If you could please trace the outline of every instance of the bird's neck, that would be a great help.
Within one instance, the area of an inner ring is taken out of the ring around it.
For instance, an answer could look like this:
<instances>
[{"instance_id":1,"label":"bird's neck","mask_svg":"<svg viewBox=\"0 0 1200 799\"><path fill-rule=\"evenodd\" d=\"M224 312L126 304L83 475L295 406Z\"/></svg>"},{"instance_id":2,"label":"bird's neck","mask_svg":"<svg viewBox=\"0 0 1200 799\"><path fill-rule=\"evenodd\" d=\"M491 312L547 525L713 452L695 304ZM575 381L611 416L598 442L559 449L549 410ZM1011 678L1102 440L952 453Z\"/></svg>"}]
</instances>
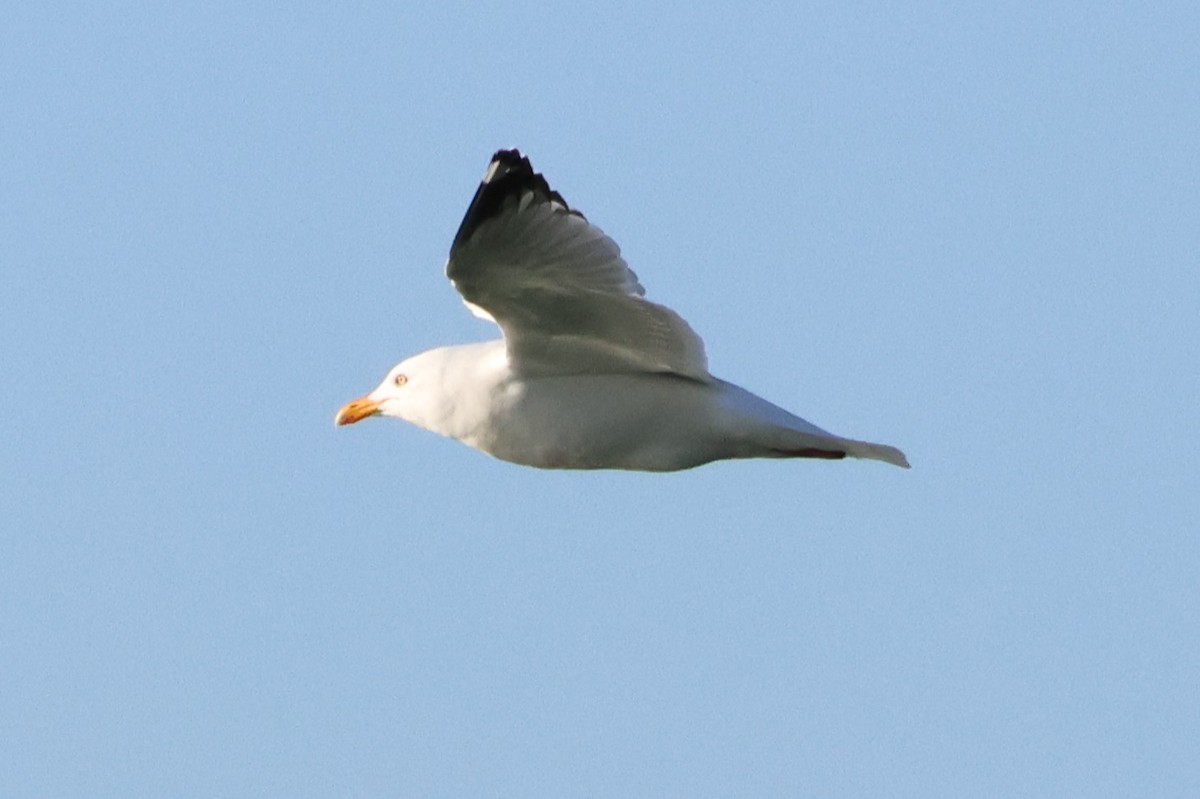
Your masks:
<instances>
[{"instance_id":1,"label":"bird's neck","mask_svg":"<svg viewBox=\"0 0 1200 799\"><path fill-rule=\"evenodd\" d=\"M430 401L424 404L409 421L433 432L469 443L474 441L480 428L487 420L493 394L507 378L507 359L503 340L451 346L434 351L439 355L440 367L435 374L430 375L431 383L426 386Z\"/></svg>"}]
</instances>

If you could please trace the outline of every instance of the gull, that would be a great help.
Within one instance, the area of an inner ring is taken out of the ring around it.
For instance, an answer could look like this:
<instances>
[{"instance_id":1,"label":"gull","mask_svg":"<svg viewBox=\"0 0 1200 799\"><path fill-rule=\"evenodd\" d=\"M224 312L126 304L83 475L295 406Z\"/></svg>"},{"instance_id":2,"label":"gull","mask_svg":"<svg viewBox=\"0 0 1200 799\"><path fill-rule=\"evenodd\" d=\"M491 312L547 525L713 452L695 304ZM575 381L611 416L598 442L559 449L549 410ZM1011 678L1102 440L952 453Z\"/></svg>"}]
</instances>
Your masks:
<instances>
[{"instance_id":1,"label":"gull","mask_svg":"<svg viewBox=\"0 0 1200 799\"><path fill-rule=\"evenodd\" d=\"M461 442L503 460L544 469L617 469L661 472L687 469L718 460L747 458L872 459L908 468L906 456L894 447L836 436L744 389L709 374L703 341L674 310L650 301L616 243L564 200L518 150L500 150L493 156L452 243L445 272L471 312L498 325L504 337L490 341L431 349L398 363L372 392L341 407L334 422L345 426L373 416L394 417Z\"/></svg>"}]
</instances>

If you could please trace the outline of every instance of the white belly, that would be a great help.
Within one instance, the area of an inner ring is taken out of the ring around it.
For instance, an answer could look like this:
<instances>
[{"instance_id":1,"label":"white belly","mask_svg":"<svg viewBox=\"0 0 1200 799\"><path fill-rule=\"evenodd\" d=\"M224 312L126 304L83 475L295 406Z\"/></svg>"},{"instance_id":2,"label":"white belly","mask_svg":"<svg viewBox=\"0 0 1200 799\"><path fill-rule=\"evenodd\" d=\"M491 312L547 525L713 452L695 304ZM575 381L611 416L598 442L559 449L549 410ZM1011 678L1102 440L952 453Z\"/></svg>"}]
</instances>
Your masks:
<instances>
[{"instance_id":1,"label":"white belly","mask_svg":"<svg viewBox=\"0 0 1200 799\"><path fill-rule=\"evenodd\" d=\"M719 458L738 457L739 445L717 387L675 377L655 375L603 375L586 377L544 378L508 383L493 400L493 413L485 435L466 442L504 460L545 468L603 469L610 468L662 471L690 468Z\"/></svg>"}]
</instances>

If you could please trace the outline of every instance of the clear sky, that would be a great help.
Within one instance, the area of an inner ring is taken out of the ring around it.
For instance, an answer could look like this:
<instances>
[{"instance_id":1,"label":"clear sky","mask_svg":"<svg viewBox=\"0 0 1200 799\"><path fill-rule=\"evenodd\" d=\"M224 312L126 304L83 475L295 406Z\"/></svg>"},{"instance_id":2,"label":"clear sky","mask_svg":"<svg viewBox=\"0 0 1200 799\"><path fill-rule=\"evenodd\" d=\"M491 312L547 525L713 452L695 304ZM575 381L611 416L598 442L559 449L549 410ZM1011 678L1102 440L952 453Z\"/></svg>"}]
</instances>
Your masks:
<instances>
[{"instance_id":1,"label":"clear sky","mask_svg":"<svg viewBox=\"0 0 1200 799\"><path fill-rule=\"evenodd\" d=\"M0 796L1200 796L1200 6L1179 3L438 4L134 4L14 4L0 27L0 397ZM706 339L712 370L835 432L903 447L911 472L869 462L727 462L673 475L547 472L513 466L390 419L335 430L333 413L415 351L494 335L466 312L441 272L450 242L493 150L520 146L563 195L618 241L652 298L679 310Z\"/></svg>"}]
</instances>

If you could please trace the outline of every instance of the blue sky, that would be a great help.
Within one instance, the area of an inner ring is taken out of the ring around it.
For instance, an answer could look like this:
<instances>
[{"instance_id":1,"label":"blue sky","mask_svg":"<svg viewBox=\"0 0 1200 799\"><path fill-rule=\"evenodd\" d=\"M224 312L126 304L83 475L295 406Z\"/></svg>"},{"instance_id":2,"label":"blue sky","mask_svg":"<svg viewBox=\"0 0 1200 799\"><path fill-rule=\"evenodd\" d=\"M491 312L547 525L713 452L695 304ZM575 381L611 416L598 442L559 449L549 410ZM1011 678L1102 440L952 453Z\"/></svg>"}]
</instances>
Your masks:
<instances>
[{"instance_id":1,"label":"blue sky","mask_svg":"<svg viewBox=\"0 0 1200 799\"><path fill-rule=\"evenodd\" d=\"M214 5L192 8L121 3L12 7L0 32L0 384L7 416L0 453L0 794L7 796L1194 796L1200 793L1200 565L1196 403L1200 395L1200 50L1196 4L488 4ZM465 312L441 271L450 241L492 151L518 145L558 191L618 241L652 298L678 309L706 339L712 370L835 432L903 447L911 472L865 462L740 462L669 475L543 472L509 465L392 420L334 429L332 415L409 353L494 333Z\"/></svg>"}]
</instances>

